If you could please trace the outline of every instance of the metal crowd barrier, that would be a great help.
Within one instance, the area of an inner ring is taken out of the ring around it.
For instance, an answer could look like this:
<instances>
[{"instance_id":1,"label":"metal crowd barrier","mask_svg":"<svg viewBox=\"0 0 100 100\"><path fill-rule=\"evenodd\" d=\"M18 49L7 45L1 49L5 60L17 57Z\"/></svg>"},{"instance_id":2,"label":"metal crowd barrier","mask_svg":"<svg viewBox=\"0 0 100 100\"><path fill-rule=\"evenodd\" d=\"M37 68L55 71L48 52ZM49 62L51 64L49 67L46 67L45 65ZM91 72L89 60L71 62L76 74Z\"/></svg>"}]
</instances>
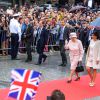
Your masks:
<instances>
[{"instance_id":1,"label":"metal crowd barrier","mask_svg":"<svg viewBox=\"0 0 100 100\"><path fill-rule=\"evenodd\" d=\"M11 39L8 35L6 31L2 30L0 30L0 51L7 50L10 50L11 48ZM50 34L47 45L45 45L49 48L53 48L58 46L60 45L56 44L56 36L55 36L51 34ZM19 45L19 49L22 50L20 49L25 49L25 43L21 42ZM34 41L33 40L32 47L32 48L36 49L36 45L34 45ZM0 52L0 53L1 53L2 52Z\"/></svg>"},{"instance_id":2,"label":"metal crowd barrier","mask_svg":"<svg viewBox=\"0 0 100 100\"><path fill-rule=\"evenodd\" d=\"M9 43L9 38L8 34L6 30L0 30L0 54L4 55L8 55L8 48L10 47L7 47L11 45L8 45Z\"/></svg>"}]
</instances>

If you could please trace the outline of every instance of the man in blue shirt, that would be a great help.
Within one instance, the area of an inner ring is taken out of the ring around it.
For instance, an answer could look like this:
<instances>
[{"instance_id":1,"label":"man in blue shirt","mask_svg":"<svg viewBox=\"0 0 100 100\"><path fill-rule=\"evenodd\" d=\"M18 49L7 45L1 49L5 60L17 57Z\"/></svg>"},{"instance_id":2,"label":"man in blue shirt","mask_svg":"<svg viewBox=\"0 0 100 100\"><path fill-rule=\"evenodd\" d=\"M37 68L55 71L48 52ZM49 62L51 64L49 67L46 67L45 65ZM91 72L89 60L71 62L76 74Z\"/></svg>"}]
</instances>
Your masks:
<instances>
[{"instance_id":1,"label":"man in blue shirt","mask_svg":"<svg viewBox=\"0 0 100 100\"><path fill-rule=\"evenodd\" d=\"M25 62L29 62L32 61L32 50L31 46L33 41L33 25L31 25L28 18L26 18L25 21L22 26L22 41L26 42L25 43L27 55L27 58Z\"/></svg>"}]
</instances>

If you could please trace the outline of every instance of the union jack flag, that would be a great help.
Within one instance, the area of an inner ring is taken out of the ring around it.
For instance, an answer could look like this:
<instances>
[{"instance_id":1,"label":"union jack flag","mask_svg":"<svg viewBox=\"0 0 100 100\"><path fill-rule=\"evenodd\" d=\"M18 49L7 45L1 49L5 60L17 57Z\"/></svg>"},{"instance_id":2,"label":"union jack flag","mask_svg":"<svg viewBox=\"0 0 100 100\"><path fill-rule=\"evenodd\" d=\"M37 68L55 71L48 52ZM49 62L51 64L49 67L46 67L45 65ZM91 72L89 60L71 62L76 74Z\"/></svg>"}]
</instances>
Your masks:
<instances>
[{"instance_id":1,"label":"union jack flag","mask_svg":"<svg viewBox=\"0 0 100 100\"><path fill-rule=\"evenodd\" d=\"M17 100L32 100L30 99L35 100L32 98L35 98L35 95L40 81L41 73L36 71L23 69L16 69L12 70L11 74L11 78L12 78L10 90L8 96L9 96L16 99Z\"/></svg>"}]
</instances>

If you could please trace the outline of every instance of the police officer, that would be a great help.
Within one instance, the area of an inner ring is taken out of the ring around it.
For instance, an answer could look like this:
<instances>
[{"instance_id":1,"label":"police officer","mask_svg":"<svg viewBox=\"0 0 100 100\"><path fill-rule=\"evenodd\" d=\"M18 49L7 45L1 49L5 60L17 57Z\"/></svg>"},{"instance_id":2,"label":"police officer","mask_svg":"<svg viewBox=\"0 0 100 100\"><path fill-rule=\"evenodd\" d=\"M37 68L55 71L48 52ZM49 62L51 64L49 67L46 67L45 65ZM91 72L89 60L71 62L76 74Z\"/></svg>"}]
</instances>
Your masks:
<instances>
[{"instance_id":1,"label":"police officer","mask_svg":"<svg viewBox=\"0 0 100 100\"><path fill-rule=\"evenodd\" d=\"M14 14L12 19L10 21L9 30L10 28L11 38L11 59L13 60L17 60L17 56L18 52L19 42L21 39L21 26L19 22L18 23L19 17L21 15L18 14Z\"/></svg>"}]
</instances>

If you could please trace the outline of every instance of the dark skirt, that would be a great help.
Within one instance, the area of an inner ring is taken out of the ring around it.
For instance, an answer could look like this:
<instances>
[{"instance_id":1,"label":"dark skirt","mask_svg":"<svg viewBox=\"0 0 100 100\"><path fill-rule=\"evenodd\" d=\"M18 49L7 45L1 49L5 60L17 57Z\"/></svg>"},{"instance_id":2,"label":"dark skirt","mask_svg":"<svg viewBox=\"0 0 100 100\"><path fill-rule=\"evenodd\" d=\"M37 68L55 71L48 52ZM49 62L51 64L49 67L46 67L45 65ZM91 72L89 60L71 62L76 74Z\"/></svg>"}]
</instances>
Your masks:
<instances>
[{"instance_id":1,"label":"dark skirt","mask_svg":"<svg viewBox=\"0 0 100 100\"><path fill-rule=\"evenodd\" d=\"M1 42L3 42L7 40L8 39L7 35L7 31L1 31L0 34L0 38Z\"/></svg>"}]
</instances>

